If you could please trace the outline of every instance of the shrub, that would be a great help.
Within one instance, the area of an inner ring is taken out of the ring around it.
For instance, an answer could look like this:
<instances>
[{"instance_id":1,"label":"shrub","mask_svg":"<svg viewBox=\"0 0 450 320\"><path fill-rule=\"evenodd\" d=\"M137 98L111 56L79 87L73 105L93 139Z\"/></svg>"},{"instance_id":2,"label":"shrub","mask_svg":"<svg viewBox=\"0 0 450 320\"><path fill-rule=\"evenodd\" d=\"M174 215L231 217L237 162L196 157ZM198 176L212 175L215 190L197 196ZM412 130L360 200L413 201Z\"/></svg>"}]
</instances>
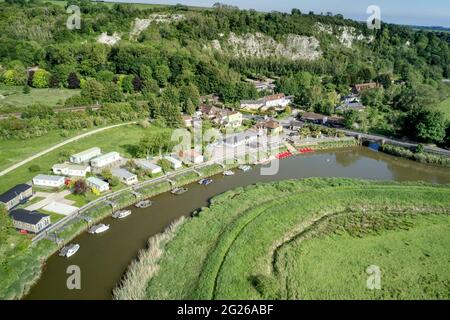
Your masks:
<instances>
[{"instance_id":1,"label":"shrub","mask_svg":"<svg viewBox=\"0 0 450 320\"><path fill-rule=\"evenodd\" d=\"M41 167L39 165L35 164L34 164L30 166L29 169L30 172L37 172L41 171Z\"/></svg>"}]
</instances>

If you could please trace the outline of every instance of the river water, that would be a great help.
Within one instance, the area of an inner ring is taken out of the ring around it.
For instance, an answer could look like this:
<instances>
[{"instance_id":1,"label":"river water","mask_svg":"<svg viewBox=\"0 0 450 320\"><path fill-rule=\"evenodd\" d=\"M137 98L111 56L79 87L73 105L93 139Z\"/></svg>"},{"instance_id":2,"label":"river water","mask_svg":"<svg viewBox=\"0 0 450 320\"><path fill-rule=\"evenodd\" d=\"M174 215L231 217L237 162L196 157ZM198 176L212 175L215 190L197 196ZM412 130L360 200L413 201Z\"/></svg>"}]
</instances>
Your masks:
<instances>
[{"instance_id":1,"label":"river water","mask_svg":"<svg viewBox=\"0 0 450 320\"><path fill-rule=\"evenodd\" d=\"M149 237L163 231L171 222L184 215L188 215L194 210L208 205L208 200L215 195L234 188L260 182L309 177L343 177L367 179L406 181L421 180L436 183L450 183L450 169L430 166L376 152L364 147L355 147L293 157L281 161L278 174L270 176L261 176L259 166L248 172L237 171L234 177L224 177L220 175L213 177L214 183L206 187L196 184L191 184L187 193L177 196L166 193L152 198L153 204L149 209L133 209L133 214L123 220L105 219L103 223L112 225L108 231L100 235L82 234L72 241L80 244L81 248L71 259L62 258L57 255L50 257L46 264L41 278L28 294L27 299L111 299L112 290L121 278L130 262L136 257L139 250L145 247ZM69 275L66 271L69 265L78 265L81 270L81 290L67 290L66 282Z\"/></svg>"}]
</instances>

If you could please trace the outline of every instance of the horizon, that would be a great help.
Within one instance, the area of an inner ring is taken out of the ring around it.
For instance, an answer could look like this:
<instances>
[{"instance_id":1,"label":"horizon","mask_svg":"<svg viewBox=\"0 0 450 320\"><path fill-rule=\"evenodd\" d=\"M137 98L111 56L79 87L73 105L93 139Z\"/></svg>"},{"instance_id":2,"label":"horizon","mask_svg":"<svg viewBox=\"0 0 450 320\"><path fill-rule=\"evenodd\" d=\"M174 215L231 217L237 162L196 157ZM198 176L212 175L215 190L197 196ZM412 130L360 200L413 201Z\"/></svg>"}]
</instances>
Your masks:
<instances>
[{"instance_id":1,"label":"horizon","mask_svg":"<svg viewBox=\"0 0 450 320\"><path fill-rule=\"evenodd\" d=\"M381 10L381 18L383 22L403 25L433 27L441 27L450 28L450 15L446 14L450 9L450 2L443 0L431 0L426 3L420 0L396 0L398 1L380 0L376 1L370 0L360 0L357 4L350 0L342 0L337 3L333 0L315 0L314 2L309 0L280 0L276 2L265 0L246 0L242 1L232 0L226 0L221 3L240 7L239 8L244 10L253 9L263 12L277 11L282 12L290 12L294 7L305 13L312 11L316 14L325 14L331 11L334 15L341 14L346 18L358 21L365 21L370 16L366 12L368 5L378 5ZM180 4L199 7L212 7L213 4L222 1L212 0L105 0L105 2L140 3L170 5Z\"/></svg>"}]
</instances>

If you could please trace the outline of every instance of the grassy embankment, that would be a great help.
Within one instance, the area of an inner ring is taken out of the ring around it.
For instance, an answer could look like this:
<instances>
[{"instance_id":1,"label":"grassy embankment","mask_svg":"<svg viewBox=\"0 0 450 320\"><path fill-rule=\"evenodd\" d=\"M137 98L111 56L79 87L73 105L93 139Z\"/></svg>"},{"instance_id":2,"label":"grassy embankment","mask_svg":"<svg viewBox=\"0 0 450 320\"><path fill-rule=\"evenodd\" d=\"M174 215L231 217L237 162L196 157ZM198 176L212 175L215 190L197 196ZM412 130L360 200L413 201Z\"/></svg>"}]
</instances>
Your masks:
<instances>
[{"instance_id":1,"label":"grassy embankment","mask_svg":"<svg viewBox=\"0 0 450 320\"><path fill-rule=\"evenodd\" d=\"M270 298L319 299L323 298L342 299L417 299L448 298L450 279L448 268L450 237L450 187L417 183L374 182L346 179L308 179L254 185L227 192L212 199L210 207L202 210L198 216L181 225L172 240L165 242L151 242L149 252L165 251L149 260L137 261L131 266L122 287L115 290L115 298L182 299L253 299ZM366 267L377 264L382 270L382 288L374 291L366 288ZM140 277L140 270L158 270ZM142 283L145 279L147 287L143 295Z\"/></svg>"},{"instance_id":2,"label":"grassy embankment","mask_svg":"<svg viewBox=\"0 0 450 320\"><path fill-rule=\"evenodd\" d=\"M2 85L0 88L0 113L11 112L21 112L28 106L32 104L42 104L53 107L64 107L65 100L72 96L79 94L81 90L75 89L55 89L49 88L41 89L31 88L31 92L27 94L23 93L23 87L11 87Z\"/></svg>"},{"instance_id":3,"label":"grassy embankment","mask_svg":"<svg viewBox=\"0 0 450 320\"><path fill-rule=\"evenodd\" d=\"M450 98L447 98L447 99L443 101L438 105L438 109L446 115L447 119L449 119L450 121Z\"/></svg>"},{"instance_id":4,"label":"grassy embankment","mask_svg":"<svg viewBox=\"0 0 450 320\"><path fill-rule=\"evenodd\" d=\"M431 164L447 167L450 167L450 157L439 155L434 154L426 152L414 152L407 148L400 147L386 144L382 146L381 145L379 150L385 153L395 156L404 158L422 163Z\"/></svg>"}]
</instances>

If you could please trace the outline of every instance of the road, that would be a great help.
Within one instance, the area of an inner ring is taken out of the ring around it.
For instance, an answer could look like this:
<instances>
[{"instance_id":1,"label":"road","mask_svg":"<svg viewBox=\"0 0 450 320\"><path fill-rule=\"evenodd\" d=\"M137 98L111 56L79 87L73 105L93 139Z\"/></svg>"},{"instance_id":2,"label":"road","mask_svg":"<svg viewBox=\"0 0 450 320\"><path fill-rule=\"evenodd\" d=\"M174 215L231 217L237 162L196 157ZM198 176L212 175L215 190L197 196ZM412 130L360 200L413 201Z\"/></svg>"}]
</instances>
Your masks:
<instances>
[{"instance_id":1,"label":"road","mask_svg":"<svg viewBox=\"0 0 450 320\"><path fill-rule=\"evenodd\" d=\"M367 134L355 131L344 129L339 129L337 130L344 132L347 136L358 137L363 139L375 141L383 141L388 144L394 145L407 148L413 148L418 147L419 143L411 141L405 141L401 140L373 134ZM425 144L423 149L427 152L446 156L450 156L450 150L448 150L434 146L427 145Z\"/></svg>"},{"instance_id":2,"label":"road","mask_svg":"<svg viewBox=\"0 0 450 320\"><path fill-rule=\"evenodd\" d=\"M0 172L0 177L22 166L31 161L57 149L63 146L78 140L100 132L106 130L130 124L137 123L135 120L131 122L123 123L115 125L104 127L90 131L68 139L51 147L37 153L11 166Z\"/></svg>"}]
</instances>

